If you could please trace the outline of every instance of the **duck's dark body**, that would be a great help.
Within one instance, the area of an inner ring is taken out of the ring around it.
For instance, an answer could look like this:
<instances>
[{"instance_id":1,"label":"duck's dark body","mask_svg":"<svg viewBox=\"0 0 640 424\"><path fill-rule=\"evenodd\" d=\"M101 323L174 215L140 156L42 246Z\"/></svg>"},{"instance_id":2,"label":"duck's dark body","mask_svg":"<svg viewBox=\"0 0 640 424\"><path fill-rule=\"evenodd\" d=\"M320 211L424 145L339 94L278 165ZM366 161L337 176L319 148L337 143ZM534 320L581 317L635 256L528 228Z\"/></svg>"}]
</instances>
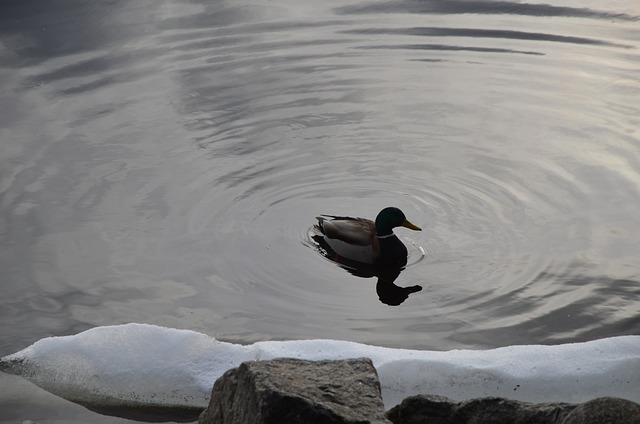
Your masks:
<instances>
[{"instance_id":1,"label":"duck's dark body","mask_svg":"<svg viewBox=\"0 0 640 424\"><path fill-rule=\"evenodd\" d=\"M388 267L402 267L406 266L408 253L406 246L399 240L397 236L393 235L382 238L377 238L380 253L373 263L376 265Z\"/></svg>"}]
</instances>

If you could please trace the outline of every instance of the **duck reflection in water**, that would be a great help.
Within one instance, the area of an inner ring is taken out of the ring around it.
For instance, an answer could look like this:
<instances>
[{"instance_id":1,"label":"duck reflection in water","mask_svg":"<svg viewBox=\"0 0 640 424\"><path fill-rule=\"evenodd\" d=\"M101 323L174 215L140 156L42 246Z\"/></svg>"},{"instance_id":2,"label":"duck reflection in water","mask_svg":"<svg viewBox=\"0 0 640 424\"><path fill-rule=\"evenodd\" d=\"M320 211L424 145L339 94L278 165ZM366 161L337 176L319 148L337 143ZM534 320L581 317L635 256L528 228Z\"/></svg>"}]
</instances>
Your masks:
<instances>
[{"instance_id":1,"label":"duck reflection in water","mask_svg":"<svg viewBox=\"0 0 640 424\"><path fill-rule=\"evenodd\" d=\"M417 231L422 230L407 220L404 214L400 209L393 207L386 207L377 216L375 222L368 219L343 216L323 215L317 217L318 224L314 225L312 237L318 244L322 253L329 259L337 263L352 274L364 278L378 277L376 290L381 302L395 306L399 305L407 299L410 294L421 290L422 286L400 287L394 283L407 263L408 252L406 247L393 232L393 228L402 226Z\"/></svg>"}]
</instances>

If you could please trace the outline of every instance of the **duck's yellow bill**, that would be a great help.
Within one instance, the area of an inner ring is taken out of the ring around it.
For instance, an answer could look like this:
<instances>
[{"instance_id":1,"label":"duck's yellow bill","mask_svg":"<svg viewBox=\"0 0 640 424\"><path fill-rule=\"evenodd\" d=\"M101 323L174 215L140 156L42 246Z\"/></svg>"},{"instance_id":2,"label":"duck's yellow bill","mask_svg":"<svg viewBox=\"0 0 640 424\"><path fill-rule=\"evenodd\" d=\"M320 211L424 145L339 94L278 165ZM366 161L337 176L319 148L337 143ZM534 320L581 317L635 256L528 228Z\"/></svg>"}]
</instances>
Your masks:
<instances>
[{"instance_id":1,"label":"duck's yellow bill","mask_svg":"<svg viewBox=\"0 0 640 424\"><path fill-rule=\"evenodd\" d=\"M405 219L401 226L414 230L419 231L423 230L421 228L415 225L406 219Z\"/></svg>"}]
</instances>

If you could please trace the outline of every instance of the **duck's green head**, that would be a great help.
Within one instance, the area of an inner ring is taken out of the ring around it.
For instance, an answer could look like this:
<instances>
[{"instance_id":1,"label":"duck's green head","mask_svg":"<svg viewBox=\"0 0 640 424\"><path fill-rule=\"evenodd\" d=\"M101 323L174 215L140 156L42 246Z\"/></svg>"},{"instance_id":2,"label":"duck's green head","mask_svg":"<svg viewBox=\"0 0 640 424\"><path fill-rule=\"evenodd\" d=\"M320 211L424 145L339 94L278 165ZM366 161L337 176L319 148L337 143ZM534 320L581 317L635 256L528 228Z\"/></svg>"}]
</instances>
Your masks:
<instances>
[{"instance_id":1,"label":"duck's green head","mask_svg":"<svg viewBox=\"0 0 640 424\"><path fill-rule=\"evenodd\" d=\"M378 214L375 221L376 232L378 236L384 236L392 233L393 228L401 226L417 231L421 231L421 228L413 224L407 220L403 212L399 209L395 207L387 207Z\"/></svg>"}]
</instances>

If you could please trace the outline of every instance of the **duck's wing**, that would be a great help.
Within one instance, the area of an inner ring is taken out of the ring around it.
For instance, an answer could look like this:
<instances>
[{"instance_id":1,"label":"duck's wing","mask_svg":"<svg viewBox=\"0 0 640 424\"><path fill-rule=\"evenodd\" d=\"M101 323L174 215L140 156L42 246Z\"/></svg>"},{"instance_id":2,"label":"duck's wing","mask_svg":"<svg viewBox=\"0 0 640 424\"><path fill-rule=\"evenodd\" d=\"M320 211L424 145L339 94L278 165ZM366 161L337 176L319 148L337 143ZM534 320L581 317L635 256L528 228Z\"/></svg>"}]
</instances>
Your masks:
<instances>
[{"instance_id":1,"label":"duck's wing","mask_svg":"<svg viewBox=\"0 0 640 424\"><path fill-rule=\"evenodd\" d=\"M318 219L320 229L325 236L331 239L341 240L346 243L361 246L372 246L375 242L375 224L370 220L362 218L357 218L340 216L322 215Z\"/></svg>"}]
</instances>

